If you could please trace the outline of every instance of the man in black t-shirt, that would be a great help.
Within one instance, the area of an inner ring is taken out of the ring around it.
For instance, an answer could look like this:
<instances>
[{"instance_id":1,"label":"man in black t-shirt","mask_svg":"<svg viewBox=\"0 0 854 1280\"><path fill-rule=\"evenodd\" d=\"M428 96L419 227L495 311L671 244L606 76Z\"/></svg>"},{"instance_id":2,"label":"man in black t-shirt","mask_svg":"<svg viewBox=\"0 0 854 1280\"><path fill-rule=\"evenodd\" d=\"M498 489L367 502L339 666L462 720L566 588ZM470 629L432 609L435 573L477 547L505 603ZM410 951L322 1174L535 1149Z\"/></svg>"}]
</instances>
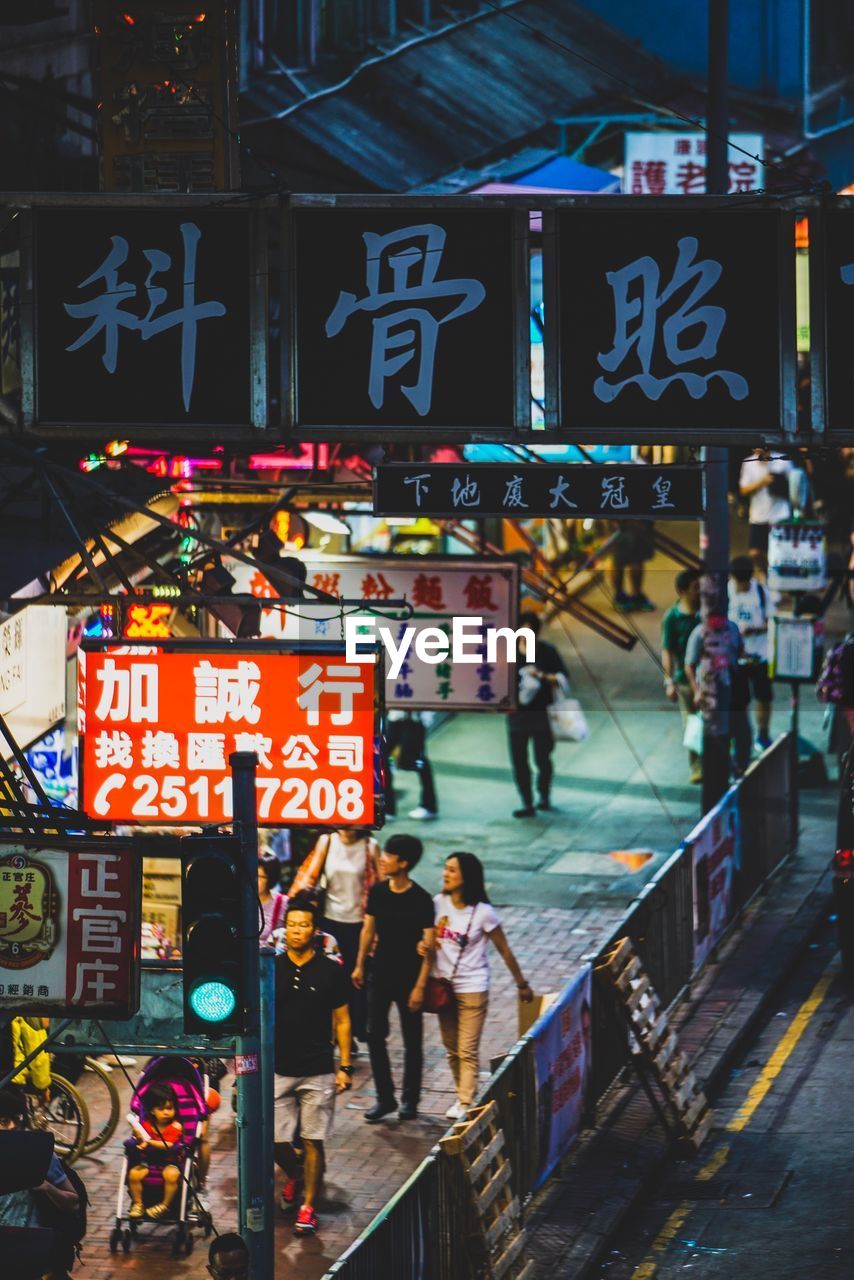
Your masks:
<instances>
[{"instance_id":1,"label":"man in black t-shirt","mask_svg":"<svg viewBox=\"0 0 854 1280\"><path fill-rule=\"evenodd\" d=\"M397 1108L387 1045L390 1006L397 1005L404 1045L404 1077L399 1117L404 1120L415 1118L420 1100L422 1073L422 1003L431 964L434 933L434 904L429 894L409 878L422 855L422 842L414 836L400 834L391 836L382 850L380 862L385 879L371 888L352 981L358 988L363 985L366 959L376 938L377 946L372 962L368 993L367 1040L378 1103L364 1114L366 1122L374 1124ZM424 957L418 953L419 943L424 943Z\"/></svg>"},{"instance_id":2,"label":"man in black t-shirt","mask_svg":"<svg viewBox=\"0 0 854 1280\"><path fill-rule=\"evenodd\" d=\"M298 1131L304 1148L304 1196L294 1227L295 1235L311 1235L319 1227L314 1207L324 1171L324 1141L331 1132L336 1093L351 1088L350 1052L352 1039L349 1012L349 985L343 965L316 951L317 905L308 894L295 894L288 903L285 920L285 952L275 959L275 1067L274 1148L276 1164L287 1174L280 1201L284 1210L296 1206L301 1172L292 1144ZM340 1054L338 1072L334 1067L332 1039L333 1024Z\"/></svg>"},{"instance_id":3,"label":"man in black t-shirt","mask_svg":"<svg viewBox=\"0 0 854 1280\"><path fill-rule=\"evenodd\" d=\"M554 739L548 715L548 708L552 701L558 674L566 676L566 668L560 655L555 647L539 639L541 620L534 612L523 612L519 618L519 625L530 629L536 638L536 667L525 669L527 675L539 682L532 697L508 716L508 737L514 778L523 806L513 811L514 818L527 818L536 816L533 799L532 779L529 761L529 742L532 746L537 771L538 809L548 812L551 808L550 794L552 778L551 756L554 746Z\"/></svg>"}]
</instances>

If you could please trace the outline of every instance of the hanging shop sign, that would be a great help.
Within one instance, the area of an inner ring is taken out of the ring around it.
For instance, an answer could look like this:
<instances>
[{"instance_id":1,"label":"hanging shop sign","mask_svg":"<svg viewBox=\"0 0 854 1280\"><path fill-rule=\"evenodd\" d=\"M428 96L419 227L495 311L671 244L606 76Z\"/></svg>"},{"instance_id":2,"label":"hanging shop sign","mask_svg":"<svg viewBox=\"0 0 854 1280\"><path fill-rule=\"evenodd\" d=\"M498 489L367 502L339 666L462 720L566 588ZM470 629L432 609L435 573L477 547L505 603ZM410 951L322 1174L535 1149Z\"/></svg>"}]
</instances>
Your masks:
<instances>
[{"instance_id":1,"label":"hanging shop sign","mask_svg":"<svg viewBox=\"0 0 854 1280\"><path fill-rule=\"evenodd\" d=\"M119 843L70 841L68 845L0 844L0 1011L61 1016L90 1011L100 1018L128 1018L139 1008L141 859Z\"/></svg>"},{"instance_id":2,"label":"hanging shop sign","mask_svg":"<svg viewBox=\"0 0 854 1280\"><path fill-rule=\"evenodd\" d=\"M627 194L656 196L671 195L687 196L704 194L706 190L706 157L707 135L703 133L673 132L632 132L625 134L624 190ZM744 133L729 134L728 161L729 190L731 194L754 192L763 186L764 136Z\"/></svg>"},{"instance_id":3,"label":"hanging shop sign","mask_svg":"<svg viewBox=\"0 0 854 1280\"><path fill-rule=\"evenodd\" d=\"M227 822L233 817L230 753L249 750L257 754L258 821L266 825L370 825L374 820L374 665L346 663L340 645L314 645L296 653L254 642L250 647L231 644L199 646L182 642L142 648L89 643L80 648L78 689L82 808L91 818L104 821L186 825Z\"/></svg>"},{"instance_id":4,"label":"hanging shop sign","mask_svg":"<svg viewBox=\"0 0 854 1280\"><path fill-rule=\"evenodd\" d=\"M836 198L835 207L810 216L810 330L816 357L813 362L813 427L820 426L822 415L829 444L854 444L854 351L850 340L854 328L854 199ZM824 389L824 405L816 392Z\"/></svg>"},{"instance_id":5,"label":"hanging shop sign","mask_svg":"<svg viewBox=\"0 0 854 1280\"><path fill-rule=\"evenodd\" d=\"M629 198L598 197L549 214L544 225L545 314L556 319L546 327L546 423L567 439L736 443L755 438L781 438L795 429L794 217L760 198L740 209L737 201Z\"/></svg>"},{"instance_id":6,"label":"hanging shop sign","mask_svg":"<svg viewBox=\"0 0 854 1280\"><path fill-rule=\"evenodd\" d=\"M771 678L779 681L813 683L818 675L819 656L823 650L823 621L810 617L795 617L791 615L778 615L769 619L768 640L768 667Z\"/></svg>"},{"instance_id":7,"label":"hanging shop sign","mask_svg":"<svg viewBox=\"0 0 854 1280\"><path fill-rule=\"evenodd\" d=\"M294 387L287 424L303 435L370 431L374 439L399 433L415 438L432 435L495 438L530 426L527 216L523 210L443 199L430 202L401 198L335 198L335 208L319 197L309 208L291 204L288 229L293 297L292 367L283 382Z\"/></svg>"},{"instance_id":8,"label":"hanging shop sign","mask_svg":"<svg viewBox=\"0 0 854 1280\"><path fill-rule=\"evenodd\" d=\"M785 522L769 527L767 587L772 591L797 592L823 591L827 584L827 540L825 527L819 523L796 522Z\"/></svg>"},{"instance_id":9,"label":"hanging shop sign","mask_svg":"<svg viewBox=\"0 0 854 1280\"><path fill-rule=\"evenodd\" d=\"M167 210L114 199L113 204L71 208L39 207L32 211L32 322L26 332L30 378L25 384L24 417L25 426L115 434L126 428L149 433L175 427L185 439L210 426L247 430L266 424L265 311L265 272L250 210L212 207L204 200Z\"/></svg>"},{"instance_id":10,"label":"hanging shop sign","mask_svg":"<svg viewBox=\"0 0 854 1280\"><path fill-rule=\"evenodd\" d=\"M374 514L393 516L468 518L475 516L569 519L581 517L616 519L697 519L704 511L701 468L688 466L510 464L416 464L383 464L374 470Z\"/></svg>"},{"instance_id":11,"label":"hanging shop sign","mask_svg":"<svg viewBox=\"0 0 854 1280\"><path fill-rule=\"evenodd\" d=\"M694 918L694 969L699 969L725 933L732 916L734 871L739 864L739 798L737 789L731 789L701 821L685 840L691 850L694 880L693 908Z\"/></svg>"},{"instance_id":12,"label":"hanging shop sign","mask_svg":"<svg viewBox=\"0 0 854 1280\"><path fill-rule=\"evenodd\" d=\"M0 623L0 712L19 747L26 749L43 737L66 716L66 651L67 621L65 608L29 606ZM0 734L0 754L7 760L14 753L4 736Z\"/></svg>"},{"instance_id":13,"label":"hanging shop sign","mask_svg":"<svg viewBox=\"0 0 854 1280\"><path fill-rule=\"evenodd\" d=\"M304 554L308 585L350 600L364 600L365 610L350 606L346 610L311 602L262 612L262 633L287 641L345 640L346 617L358 619L366 627L391 628L399 645L408 627L413 630L404 660L392 678L385 679L385 702L389 708L510 711L516 704L516 665L507 661L506 646L499 645L492 661L487 660L486 641L481 637L481 662L423 662L416 654L418 634L433 627L453 641L453 619L481 618L483 634L489 628L515 627L519 592L519 567L515 563L466 557L330 557ZM278 595L254 568L229 562L229 571L236 577L234 592ZM406 599L414 615L397 623L383 602ZM479 652L473 632L468 643L472 654ZM387 661L386 675L394 669Z\"/></svg>"}]
</instances>

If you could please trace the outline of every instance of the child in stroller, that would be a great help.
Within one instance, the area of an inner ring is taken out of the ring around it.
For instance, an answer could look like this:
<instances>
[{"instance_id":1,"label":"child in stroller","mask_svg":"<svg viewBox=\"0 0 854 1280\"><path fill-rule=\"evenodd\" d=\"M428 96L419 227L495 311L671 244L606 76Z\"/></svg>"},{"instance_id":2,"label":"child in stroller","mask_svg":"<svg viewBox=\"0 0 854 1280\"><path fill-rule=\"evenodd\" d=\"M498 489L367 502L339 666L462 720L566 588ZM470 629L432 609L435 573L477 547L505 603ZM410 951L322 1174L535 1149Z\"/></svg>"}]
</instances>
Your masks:
<instances>
[{"instance_id":1,"label":"child in stroller","mask_svg":"<svg viewBox=\"0 0 854 1280\"><path fill-rule=\"evenodd\" d=\"M125 1141L125 1154L118 1193L117 1214L109 1245L113 1253L121 1246L127 1252L142 1223L177 1223L172 1253L191 1252L193 1245L192 1226L199 1226L209 1235L212 1220L195 1195L201 1179L200 1160L205 1142L208 1113L208 1082L192 1059L180 1057L152 1058L141 1074L131 1099L131 1109L128 1119L134 1135ZM132 1203L125 1219L124 1210L126 1186Z\"/></svg>"},{"instance_id":2,"label":"child in stroller","mask_svg":"<svg viewBox=\"0 0 854 1280\"><path fill-rule=\"evenodd\" d=\"M145 1217L157 1222L168 1213L177 1191L180 1178L180 1164L183 1151L183 1125L177 1120L178 1102L173 1088L167 1083L153 1082L147 1090L141 1104L143 1116L142 1120L132 1111L127 1117L134 1135L135 1153L128 1152L128 1182L132 1203L129 1213L129 1220L138 1220ZM152 1166L160 1170L163 1185L162 1201L146 1209L144 1205L144 1184Z\"/></svg>"}]
</instances>

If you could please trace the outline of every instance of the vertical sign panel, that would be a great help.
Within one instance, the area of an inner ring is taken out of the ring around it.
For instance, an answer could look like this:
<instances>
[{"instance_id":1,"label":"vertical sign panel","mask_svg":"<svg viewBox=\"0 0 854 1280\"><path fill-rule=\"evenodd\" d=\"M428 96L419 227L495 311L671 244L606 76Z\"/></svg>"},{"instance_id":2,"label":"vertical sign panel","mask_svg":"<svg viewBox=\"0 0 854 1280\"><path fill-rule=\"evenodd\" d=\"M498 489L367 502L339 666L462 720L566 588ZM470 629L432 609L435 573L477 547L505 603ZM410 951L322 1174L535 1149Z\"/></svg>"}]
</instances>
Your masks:
<instances>
[{"instance_id":1,"label":"vertical sign panel","mask_svg":"<svg viewBox=\"0 0 854 1280\"><path fill-rule=\"evenodd\" d=\"M677 199L666 201L637 200L561 210L554 215L554 230L557 261L550 274L551 300L546 300L546 314L557 315L557 344L549 342L549 423L576 439L735 441L778 436L794 428L794 234L791 219L775 210L711 207Z\"/></svg>"},{"instance_id":2,"label":"vertical sign panel","mask_svg":"<svg viewBox=\"0 0 854 1280\"><path fill-rule=\"evenodd\" d=\"M249 215L241 211L214 211L197 206L166 211L144 208L99 207L76 210L38 210L34 215L35 421L39 424L100 425L115 434L129 427L245 426L253 422L250 296L252 292Z\"/></svg>"},{"instance_id":3,"label":"vertical sign panel","mask_svg":"<svg viewBox=\"0 0 854 1280\"><path fill-rule=\"evenodd\" d=\"M109 847L75 841L72 848L0 844L0 1010L57 1015L88 1010L100 1017L127 1018L139 1006L141 860L118 842Z\"/></svg>"},{"instance_id":4,"label":"vertical sign panel","mask_svg":"<svg viewBox=\"0 0 854 1280\"><path fill-rule=\"evenodd\" d=\"M826 367L827 427L828 443L854 443L854 300L854 202L840 201L842 207L823 212L820 222L824 243L824 267ZM816 284L820 277L816 270Z\"/></svg>"},{"instance_id":5,"label":"vertical sign panel","mask_svg":"<svg viewBox=\"0 0 854 1280\"><path fill-rule=\"evenodd\" d=\"M292 271L294 292L293 421L298 430L365 428L381 433L407 429L418 438L431 431L506 434L529 424L526 239L524 220L509 209L404 205L398 207L317 209L297 208L292 211Z\"/></svg>"}]
</instances>

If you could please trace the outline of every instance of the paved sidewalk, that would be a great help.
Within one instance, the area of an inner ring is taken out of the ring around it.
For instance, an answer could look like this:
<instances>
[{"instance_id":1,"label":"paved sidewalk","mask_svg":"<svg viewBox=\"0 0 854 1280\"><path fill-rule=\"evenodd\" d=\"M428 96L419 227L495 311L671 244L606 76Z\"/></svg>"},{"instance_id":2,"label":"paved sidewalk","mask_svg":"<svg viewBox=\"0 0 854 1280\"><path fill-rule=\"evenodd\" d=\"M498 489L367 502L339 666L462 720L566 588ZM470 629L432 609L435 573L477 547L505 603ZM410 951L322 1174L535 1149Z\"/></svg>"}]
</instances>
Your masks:
<instances>
[{"instance_id":1,"label":"paved sidewalk","mask_svg":"<svg viewBox=\"0 0 854 1280\"><path fill-rule=\"evenodd\" d=\"M425 855L416 879L435 893L443 860L454 849L471 849L485 860L492 898L503 918L507 935L536 992L559 990L582 956L595 951L651 874L689 832L699 816L699 788L689 786L678 712L663 697L659 667L641 643L627 655L572 621L566 634L557 626L548 635L562 650L592 730L585 744L557 744L554 813L519 822L509 816L517 803L511 780L503 716L467 715L453 718L429 739L442 813L438 822L415 824L405 816L418 801L417 777L407 773L397 775L401 816L386 831L415 831L425 840ZM314 1240L295 1240L284 1217L276 1215L276 1280L317 1280L386 1203L446 1128L443 1116L453 1097L435 1018L426 1017L425 1085L421 1119L404 1125L395 1120L366 1127L361 1114L373 1101L366 1059L357 1062L353 1090L338 1109L335 1134L329 1144L328 1201L320 1207L322 1230ZM143 1243L128 1256L111 1257L107 1249L118 1179L119 1134L110 1149L78 1165L93 1198L85 1255L87 1280L116 1280L125 1275L205 1278L206 1249L200 1241L192 1258L172 1260L166 1242ZM221 1111L213 1121L210 1205L218 1230L234 1229L236 1221L236 1157L227 1083ZM484 1078L490 1058L507 1050L516 1039L516 992L497 954L493 960L494 984L483 1044ZM675 564L658 556L647 574L647 589L659 608L657 613L632 615L629 620L657 656L661 609L671 603ZM818 741L818 707L805 696L802 722L804 735ZM392 1035L392 1061L399 1079L401 1059L399 1033ZM775 728L785 729L787 710L781 697L775 710ZM595 588L586 599L607 612L607 598ZM680 530L686 541L697 536L695 526Z\"/></svg>"}]
</instances>

